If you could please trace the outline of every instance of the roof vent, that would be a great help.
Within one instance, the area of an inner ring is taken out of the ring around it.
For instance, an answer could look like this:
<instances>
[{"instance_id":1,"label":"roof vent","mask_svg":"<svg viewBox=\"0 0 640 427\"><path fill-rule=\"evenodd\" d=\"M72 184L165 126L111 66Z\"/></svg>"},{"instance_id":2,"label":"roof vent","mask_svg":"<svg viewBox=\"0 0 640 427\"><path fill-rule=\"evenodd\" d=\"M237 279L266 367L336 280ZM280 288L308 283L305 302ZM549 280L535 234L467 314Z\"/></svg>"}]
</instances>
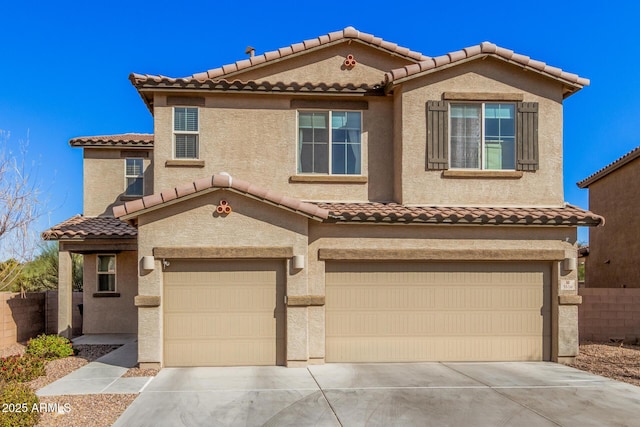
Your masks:
<instances>
[{"instance_id":1,"label":"roof vent","mask_svg":"<svg viewBox=\"0 0 640 427\"><path fill-rule=\"evenodd\" d=\"M255 53L255 48L254 48L251 46L247 46L246 51L245 49L245 54L247 54L251 57L254 57Z\"/></svg>"}]
</instances>

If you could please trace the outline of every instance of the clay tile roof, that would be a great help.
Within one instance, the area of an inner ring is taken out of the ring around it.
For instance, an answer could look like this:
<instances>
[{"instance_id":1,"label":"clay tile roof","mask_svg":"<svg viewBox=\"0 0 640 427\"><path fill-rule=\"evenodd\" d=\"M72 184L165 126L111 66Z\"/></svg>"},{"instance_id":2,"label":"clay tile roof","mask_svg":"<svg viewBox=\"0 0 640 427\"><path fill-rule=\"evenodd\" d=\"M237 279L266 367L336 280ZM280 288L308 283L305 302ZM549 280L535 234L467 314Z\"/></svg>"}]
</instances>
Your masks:
<instances>
[{"instance_id":1,"label":"clay tile roof","mask_svg":"<svg viewBox=\"0 0 640 427\"><path fill-rule=\"evenodd\" d=\"M621 157L583 180L578 182L577 184L579 188L585 188L609 174L638 158L640 158L640 146L637 147Z\"/></svg>"},{"instance_id":2,"label":"clay tile roof","mask_svg":"<svg viewBox=\"0 0 640 427\"><path fill-rule=\"evenodd\" d=\"M552 225L571 226L596 226L604 223L604 218L589 211L570 205L556 208L550 207L457 207L407 206L395 203L336 203L320 202L318 206L329 211L329 216L334 219L340 221L370 223L421 223L444 224L482 224L505 225L539 225L548 226Z\"/></svg>"},{"instance_id":3,"label":"clay tile roof","mask_svg":"<svg viewBox=\"0 0 640 427\"><path fill-rule=\"evenodd\" d=\"M384 95L381 85L328 83L294 82L244 81L236 80L230 81L223 79L217 80L210 78L172 78L164 76L158 76L135 74L130 74L129 80L138 88L164 88L168 87L186 89L204 89L212 91L231 92L267 92L290 93L312 93L316 92L329 93L357 93L371 95Z\"/></svg>"},{"instance_id":4,"label":"clay tile roof","mask_svg":"<svg viewBox=\"0 0 640 427\"><path fill-rule=\"evenodd\" d=\"M43 232L41 236L44 240L76 239L80 240L90 238L134 238L138 235L136 228L116 218L110 217L85 217L81 215L76 215L59 224L58 224Z\"/></svg>"},{"instance_id":5,"label":"clay tile roof","mask_svg":"<svg viewBox=\"0 0 640 427\"><path fill-rule=\"evenodd\" d=\"M343 40L355 40L385 50L413 61L421 61L429 58L422 54L383 40L370 34L364 33L359 31L350 25L342 30L337 31L308 40L252 57L250 63L244 61L240 61L207 71L208 77L212 79L219 78L235 73L243 71L256 65L283 58L298 52L315 48L326 44L339 42ZM196 78L197 74L189 77Z\"/></svg>"},{"instance_id":6,"label":"clay tile roof","mask_svg":"<svg viewBox=\"0 0 640 427\"><path fill-rule=\"evenodd\" d=\"M170 202L175 203L194 195L213 189L227 189L268 203L318 220L327 219L329 214L327 210L316 205L291 198L241 180L237 180L226 174L218 174L204 178L170 189L113 207L114 217L136 216L147 210Z\"/></svg>"},{"instance_id":7,"label":"clay tile roof","mask_svg":"<svg viewBox=\"0 0 640 427\"><path fill-rule=\"evenodd\" d=\"M136 147L147 147L152 148L154 143L154 134L127 133L125 134L108 135L98 136L86 136L73 138L69 140L69 145L76 147L106 147L115 146L119 147L123 146Z\"/></svg>"},{"instance_id":8,"label":"clay tile roof","mask_svg":"<svg viewBox=\"0 0 640 427\"><path fill-rule=\"evenodd\" d=\"M572 86L579 88L591 84L588 79L580 77L575 74L566 72L558 68L549 66L543 62L533 60L527 56L514 53L512 50L506 49L489 42L482 42L481 44L456 51L434 58L427 58L420 63L420 70L414 67L406 66L399 69L391 70L385 74L385 81L389 83L418 74L423 71L441 67L478 56L492 55L510 62L534 69L553 78L559 79Z\"/></svg>"}]
</instances>

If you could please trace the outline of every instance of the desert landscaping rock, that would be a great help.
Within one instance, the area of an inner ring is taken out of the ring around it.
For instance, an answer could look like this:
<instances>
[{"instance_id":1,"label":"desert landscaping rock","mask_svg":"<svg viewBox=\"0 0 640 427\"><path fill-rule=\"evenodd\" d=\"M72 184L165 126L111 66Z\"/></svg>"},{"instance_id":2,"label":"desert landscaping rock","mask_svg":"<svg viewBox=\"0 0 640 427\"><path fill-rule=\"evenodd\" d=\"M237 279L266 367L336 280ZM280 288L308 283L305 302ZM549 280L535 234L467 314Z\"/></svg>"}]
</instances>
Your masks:
<instances>
[{"instance_id":1,"label":"desert landscaping rock","mask_svg":"<svg viewBox=\"0 0 640 427\"><path fill-rule=\"evenodd\" d=\"M640 346L624 344L607 344L585 343L580 346L580 351L578 356L572 366L578 369L586 371L620 381L640 386Z\"/></svg>"}]
</instances>

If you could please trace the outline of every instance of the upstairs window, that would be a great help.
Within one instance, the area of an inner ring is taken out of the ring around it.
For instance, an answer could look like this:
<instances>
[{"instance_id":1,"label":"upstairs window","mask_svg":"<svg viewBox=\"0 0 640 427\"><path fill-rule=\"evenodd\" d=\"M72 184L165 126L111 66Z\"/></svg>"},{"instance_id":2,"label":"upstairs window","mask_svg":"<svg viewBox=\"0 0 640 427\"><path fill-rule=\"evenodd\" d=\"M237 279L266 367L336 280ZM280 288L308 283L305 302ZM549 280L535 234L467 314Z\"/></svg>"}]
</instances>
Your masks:
<instances>
[{"instance_id":1,"label":"upstairs window","mask_svg":"<svg viewBox=\"0 0 640 427\"><path fill-rule=\"evenodd\" d=\"M298 173L344 175L361 175L361 137L362 121L361 112L343 111L315 112L298 112L298 123L299 136L298 145Z\"/></svg>"},{"instance_id":2,"label":"upstairs window","mask_svg":"<svg viewBox=\"0 0 640 427\"><path fill-rule=\"evenodd\" d=\"M143 158L125 158L125 196L143 196L144 189L143 166Z\"/></svg>"},{"instance_id":3,"label":"upstairs window","mask_svg":"<svg viewBox=\"0 0 640 427\"><path fill-rule=\"evenodd\" d=\"M515 104L491 103L484 103L480 104L450 104L450 167L460 169L505 170L515 170Z\"/></svg>"},{"instance_id":4,"label":"upstairs window","mask_svg":"<svg viewBox=\"0 0 640 427\"><path fill-rule=\"evenodd\" d=\"M174 159L198 159L199 155L199 133L198 108L192 107L174 107L174 124L173 128L174 134Z\"/></svg>"},{"instance_id":5,"label":"upstairs window","mask_svg":"<svg viewBox=\"0 0 640 427\"><path fill-rule=\"evenodd\" d=\"M115 292L116 288L116 256L112 254L108 255L97 255L97 276L98 292Z\"/></svg>"}]
</instances>

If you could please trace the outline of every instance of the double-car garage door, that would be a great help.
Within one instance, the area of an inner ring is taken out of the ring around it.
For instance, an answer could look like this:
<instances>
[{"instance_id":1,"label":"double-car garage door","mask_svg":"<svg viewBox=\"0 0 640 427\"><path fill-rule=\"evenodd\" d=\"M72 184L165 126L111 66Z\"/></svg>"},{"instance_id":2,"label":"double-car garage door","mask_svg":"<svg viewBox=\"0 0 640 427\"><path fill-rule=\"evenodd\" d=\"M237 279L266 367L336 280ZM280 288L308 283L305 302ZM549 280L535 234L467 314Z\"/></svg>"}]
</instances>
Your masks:
<instances>
[{"instance_id":1,"label":"double-car garage door","mask_svg":"<svg viewBox=\"0 0 640 427\"><path fill-rule=\"evenodd\" d=\"M550 360L550 285L548 265L530 263L353 263L336 262L327 264L326 281L326 362L368 362Z\"/></svg>"},{"instance_id":2,"label":"double-car garage door","mask_svg":"<svg viewBox=\"0 0 640 427\"><path fill-rule=\"evenodd\" d=\"M501 360L550 360L550 271L548 263L469 263L359 262L326 262L326 362L484 361ZM272 365L285 364L285 262L272 260L218 261L172 260L164 275L164 366L205 366Z\"/></svg>"}]
</instances>

